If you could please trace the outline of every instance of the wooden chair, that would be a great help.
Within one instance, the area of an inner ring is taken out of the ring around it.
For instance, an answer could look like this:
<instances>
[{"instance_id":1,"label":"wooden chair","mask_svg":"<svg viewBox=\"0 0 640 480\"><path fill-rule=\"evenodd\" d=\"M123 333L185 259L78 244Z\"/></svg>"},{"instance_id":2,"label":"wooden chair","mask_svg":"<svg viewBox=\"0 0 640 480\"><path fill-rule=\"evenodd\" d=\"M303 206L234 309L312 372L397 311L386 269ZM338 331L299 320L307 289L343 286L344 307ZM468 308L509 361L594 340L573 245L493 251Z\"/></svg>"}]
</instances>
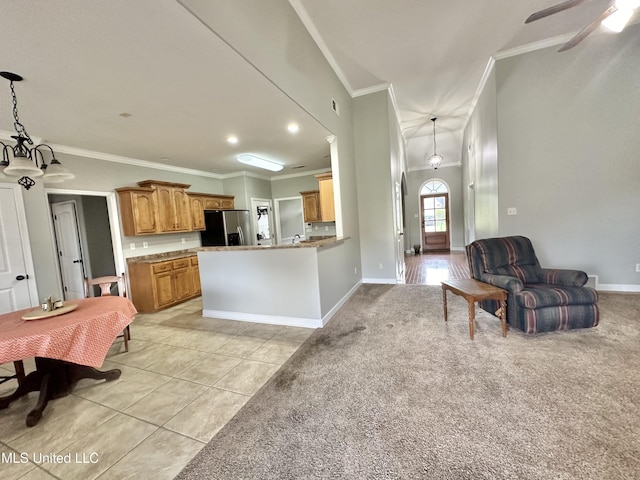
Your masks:
<instances>
[{"instance_id":1,"label":"wooden chair","mask_svg":"<svg viewBox=\"0 0 640 480\"><path fill-rule=\"evenodd\" d=\"M84 277L84 282L85 298L88 298L92 296L92 290L94 286L98 286L100 290L100 296L104 296L113 295L112 291L114 284L117 285L118 295L126 298L125 276L124 278L124 273L120 276L104 276L91 279ZM118 338L122 337L124 342L125 352L128 352L128 342L130 339L130 329L128 325L123 332Z\"/></svg>"}]
</instances>

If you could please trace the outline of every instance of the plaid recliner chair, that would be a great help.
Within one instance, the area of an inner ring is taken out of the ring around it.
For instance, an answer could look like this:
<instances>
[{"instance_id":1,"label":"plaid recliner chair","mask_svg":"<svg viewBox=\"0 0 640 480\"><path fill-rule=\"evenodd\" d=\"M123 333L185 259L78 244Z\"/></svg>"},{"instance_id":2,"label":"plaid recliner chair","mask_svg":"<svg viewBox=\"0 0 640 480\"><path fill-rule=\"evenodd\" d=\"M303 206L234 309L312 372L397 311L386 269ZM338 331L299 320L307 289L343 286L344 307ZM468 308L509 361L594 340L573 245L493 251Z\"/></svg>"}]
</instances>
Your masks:
<instances>
[{"instance_id":1,"label":"plaid recliner chair","mask_svg":"<svg viewBox=\"0 0 640 480\"><path fill-rule=\"evenodd\" d=\"M587 273L575 270L545 269L541 268L530 240L522 235L478 240L466 246L467 256L472 278L500 287L508 291L507 306L507 323L529 334L559 330L594 327L599 321L598 297L596 290L584 286L587 281ZM480 302L480 307L493 314L499 307L498 302L490 300Z\"/></svg>"}]
</instances>

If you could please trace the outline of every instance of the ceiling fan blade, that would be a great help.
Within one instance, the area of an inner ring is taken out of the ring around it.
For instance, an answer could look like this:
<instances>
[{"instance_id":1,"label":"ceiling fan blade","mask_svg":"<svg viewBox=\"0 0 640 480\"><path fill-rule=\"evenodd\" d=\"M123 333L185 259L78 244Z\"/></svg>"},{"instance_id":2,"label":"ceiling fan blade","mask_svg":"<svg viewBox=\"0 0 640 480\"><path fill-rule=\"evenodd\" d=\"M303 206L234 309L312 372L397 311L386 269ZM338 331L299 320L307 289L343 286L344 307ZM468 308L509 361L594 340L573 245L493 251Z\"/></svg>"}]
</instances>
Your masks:
<instances>
[{"instance_id":1,"label":"ceiling fan blade","mask_svg":"<svg viewBox=\"0 0 640 480\"><path fill-rule=\"evenodd\" d=\"M573 7L585 2L587 0L568 0L563 2L539 11L530 15L525 21L525 24L538 20Z\"/></svg>"},{"instance_id":2,"label":"ceiling fan blade","mask_svg":"<svg viewBox=\"0 0 640 480\"><path fill-rule=\"evenodd\" d=\"M559 49L558 52L562 52L571 49L587 37L591 33L599 27L602 21L617 11L615 4L608 7L605 11L589 24L581 30L572 38Z\"/></svg>"}]
</instances>

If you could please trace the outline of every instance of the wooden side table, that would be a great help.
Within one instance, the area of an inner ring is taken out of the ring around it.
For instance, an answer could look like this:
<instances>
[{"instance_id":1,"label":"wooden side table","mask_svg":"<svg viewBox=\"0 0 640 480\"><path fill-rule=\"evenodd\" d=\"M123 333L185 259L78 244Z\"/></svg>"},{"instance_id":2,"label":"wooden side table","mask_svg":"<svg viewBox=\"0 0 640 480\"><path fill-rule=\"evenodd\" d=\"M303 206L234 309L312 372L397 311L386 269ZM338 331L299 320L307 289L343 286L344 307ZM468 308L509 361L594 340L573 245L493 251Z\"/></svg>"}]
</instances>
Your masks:
<instances>
[{"instance_id":1,"label":"wooden side table","mask_svg":"<svg viewBox=\"0 0 640 480\"><path fill-rule=\"evenodd\" d=\"M447 322L447 301L446 294L447 290L463 297L467 300L469 313L469 330L471 341L474 337L475 302L492 299L500 301L500 307L495 314L500 318L502 327L502 336L506 337L507 328L506 321L506 307L507 291L489 284L472 279L453 279L442 282L443 303L444 311L444 318Z\"/></svg>"}]
</instances>

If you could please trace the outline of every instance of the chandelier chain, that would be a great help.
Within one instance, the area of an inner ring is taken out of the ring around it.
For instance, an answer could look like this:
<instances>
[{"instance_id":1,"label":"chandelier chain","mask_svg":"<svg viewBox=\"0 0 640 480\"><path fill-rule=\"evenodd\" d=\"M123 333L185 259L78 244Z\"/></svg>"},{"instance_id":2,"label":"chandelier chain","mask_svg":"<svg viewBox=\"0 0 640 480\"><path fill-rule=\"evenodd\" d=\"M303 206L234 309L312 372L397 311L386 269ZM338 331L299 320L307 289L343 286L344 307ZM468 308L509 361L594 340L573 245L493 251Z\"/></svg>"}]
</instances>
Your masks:
<instances>
[{"instance_id":1,"label":"chandelier chain","mask_svg":"<svg viewBox=\"0 0 640 480\"><path fill-rule=\"evenodd\" d=\"M33 145L33 142L26 130L24 126L19 120L17 104L17 98L15 92L13 81L10 81L10 87L12 98L13 105L14 127L18 134L24 136L29 144Z\"/></svg>"}]
</instances>

